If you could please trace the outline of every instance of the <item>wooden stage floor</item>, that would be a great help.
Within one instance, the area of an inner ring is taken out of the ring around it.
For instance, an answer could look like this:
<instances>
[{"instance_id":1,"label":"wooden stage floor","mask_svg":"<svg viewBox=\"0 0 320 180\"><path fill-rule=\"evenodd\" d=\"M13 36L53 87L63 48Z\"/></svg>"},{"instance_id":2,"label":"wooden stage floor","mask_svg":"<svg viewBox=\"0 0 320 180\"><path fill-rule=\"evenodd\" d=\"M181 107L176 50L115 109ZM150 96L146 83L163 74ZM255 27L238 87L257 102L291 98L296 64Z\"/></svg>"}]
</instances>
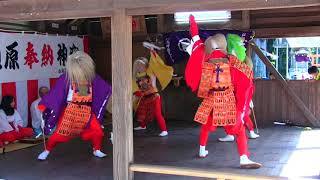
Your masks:
<instances>
[{"instance_id":1,"label":"wooden stage floor","mask_svg":"<svg viewBox=\"0 0 320 180\"><path fill-rule=\"evenodd\" d=\"M252 159L263 164L263 168L256 170L243 170L238 168L239 164L239 159L235 143L222 143L217 141L217 138L225 135L223 129L218 129L216 133L211 134L207 148L209 151L209 156L205 159L201 159L197 158L198 146L199 126L190 125L186 126L176 125L175 128L169 128L169 137L161 138L151 134L146 135L142 133L135 134L134 141L134 154L135 162L147 164L202 168L215 170L226 172L233 172L246 174L291 177L289 176L320 179L320 129L307 130L297 127L277 126L260 129L260 133L261 137L255 140L249 140L249 145ZM64 144L58 145L56 149L51 153L47 161L41 162L36 160L38 153L42 151L42 145L37 146L1 155L0 156L0 179L13 180L84 180L88 179L93 180L112 180L112 146L105 136L103 143L103 151L108 152L108 157L102 159L98 159L92 156L89 143L76 139ZM135 179L140 180L199 180L203 178L180 177L174 176L153 174L135 173Z\"/></svg>"}]
</instances>

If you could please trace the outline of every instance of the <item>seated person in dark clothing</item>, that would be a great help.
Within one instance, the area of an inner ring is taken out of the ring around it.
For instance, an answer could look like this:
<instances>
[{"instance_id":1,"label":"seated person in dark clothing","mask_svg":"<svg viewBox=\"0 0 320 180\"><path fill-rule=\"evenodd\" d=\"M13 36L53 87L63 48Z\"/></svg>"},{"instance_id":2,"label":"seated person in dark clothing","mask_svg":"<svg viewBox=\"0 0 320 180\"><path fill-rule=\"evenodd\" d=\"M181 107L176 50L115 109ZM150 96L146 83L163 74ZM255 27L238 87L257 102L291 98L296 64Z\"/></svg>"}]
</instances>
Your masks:
<instances>
[{"instance_id":1,"label":"seated person in dark clothing","mask_svg":"<svg viewBox=\"0 0 320 180\"><path fill-rule=\"evenodd\" d=\"M313 79L318 80L320 80L319 70L318 67L315 66L311 66L308 70L308 72L311 76L312 74Z\"/></svg>"}]
</instances>

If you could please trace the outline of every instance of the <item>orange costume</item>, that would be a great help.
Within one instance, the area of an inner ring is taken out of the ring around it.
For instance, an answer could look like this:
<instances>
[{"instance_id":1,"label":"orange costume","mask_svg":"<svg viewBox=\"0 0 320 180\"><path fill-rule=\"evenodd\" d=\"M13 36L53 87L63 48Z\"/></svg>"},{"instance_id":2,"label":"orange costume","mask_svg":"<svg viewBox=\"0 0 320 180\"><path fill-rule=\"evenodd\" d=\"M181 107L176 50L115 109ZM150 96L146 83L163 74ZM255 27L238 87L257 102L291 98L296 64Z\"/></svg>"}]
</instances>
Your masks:
<instances>
[{"instance_id":1,"label":"orange costume","mask_svg":"<svg viewBox=\"0 0 320 180\"><path fill-rule=\"evenodd\" d=\"M84 140L91 141L93 149L93 155L97 157L102 158L106 156L101 150L101 145L104 134L102 128L104 117L105 107L111 95L111 87L99 76L95 72L95 66L91 57L87 54L81 51L77 51L68 57L66 73L61 75L56 82L55 86L43 97L39 103L39 108L43 113L43 117L44 121L42 125L43 126L44 134L49 134L54 130L53 134L48 140L47 146L43 152L39 154L38 159L41 160L46 160L51 150L57 145L55 144L65 142L75 137L80 137Z\"/></svg>"},{"instance_id":2,"label":"orange costume","mask_svg":"<svg viewBox=\"0 0 320 180\"><path fill-rule=\"evenodd\" d=\"M207 156L208 152L206 149L209 133L216 130L217 126L223 126L227 134L236 135L238 151L240 158L240 168L260 168L261 164L252 161L247 157L249 156L247 140L243 120L244 115L246 111L247 97L253 74L251 70L246 64L241 62L236 56L226 53L227 45L226 38L222 33L208 38L205 44L200 40L197 25L193 16L191 14L190 19L190 29L193 41L191 54L186 69L185 74L187 85L194 91L198 90L198 97L203 98L203 100L194 118L195 121L202 124L200 132L200 143L199 156L203 158Z\"/></svg>"},{"instance_id":3,"label":"orange costume","mask_svg":"<svg viewBox=\"0 0 320 180\"><path fill-rule=\"evenodd\" d=\"M78 89L74 83L72 86L72 100L68 102L68 103L61 115L57 127L57 129L49 139L47 146L47 150L50 151L55 147L57 143L67 142L74 137L81 136L82 140L91 141L93 145L93 150L100 150L101 146L101 141L104 135L104 134L98 121L95 114L91 112L92 94L92 86L83 85L84 87L88 87L88 93L84 95L81 94L81 91L77 90ZM89 127L86 128L87 123Z\"/></svg>"}]
</instances>

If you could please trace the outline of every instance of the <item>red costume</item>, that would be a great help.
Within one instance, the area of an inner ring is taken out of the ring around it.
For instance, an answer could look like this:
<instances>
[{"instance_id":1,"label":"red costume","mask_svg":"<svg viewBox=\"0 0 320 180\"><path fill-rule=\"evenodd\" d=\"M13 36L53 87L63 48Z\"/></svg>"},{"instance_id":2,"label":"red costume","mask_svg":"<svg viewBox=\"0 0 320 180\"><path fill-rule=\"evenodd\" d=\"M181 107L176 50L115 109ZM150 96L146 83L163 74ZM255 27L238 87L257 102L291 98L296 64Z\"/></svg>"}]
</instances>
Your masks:
<instances>
[{"instance_id":1,"label":"red costume","mask_svg":"<svg viewBox=\"0 0 320 180\"><path fill-rule=\"evenodd\" d=\"M19 131L17 131L11 132L15 135L16 139L16 140L20 140L27 137L31 137L33 134L33 129L31 128L25 128L19 127Z\"/></svg>"},{"instance_id":2,"label":"red costume","mask_svg":"<svg viewBox=\"0 0 320 180\"><path fill-rule=\"evenodd\" d=\"M246 127L248 129L249 133L249 138L254 139L260 136L254 132L254 125L250 117L251 109L250 111L251 106L252 98L254 90L253 76L251 76L247 78L251 79L250 80L249 89L248 87L248 92L245 97L246 97L245 104L245 110L243 119ZM228 134L227 136L223 138L219 138L219 141L225 142L229 142L234 141L234 136L230 134L229 135L227 131L226 133ZM253 71L251 70L250 74L252 73L253 75Z\"/></svg>"},{"instance_id":3,"label":"red costume","mask_svg":"<svg viewBox=\"0 0 320 180\"><path fill-rule=\"evenodd\" d=\"M1 119L0 127L0 131L2 131L2 133L0 133L0 141L5 142L9 142L7 143L13 142L17 140L20 140L27 137L31 137L33 135L33 131L32 128L28 128L22 127L22 121L21 117L17 111L15 109L13 115L6 115L5 111L4 110L0 110L0 121Z\"/></svg>"},{"instance_id":4,"label":"red costume","mask_svg":"<svg viewBox=\"0 0 320 180\"><path fill-rule=\"evenodd\" d=\"M4 144L4 142L8 142L8 143L16 141L17 139L14 132L3 132L5 133L1 133L0 136L0 144Z\"/></svg>"},{"instance_id":5,"label":"red costume","mask_svg":"<svg viewBox=\"0 0 320 180\"><path fill-rule=\"evenodd\" d=\"M250 102L252 101L252 97L254 92L254 87L253 80L251 80L251 82L248 95L247 97L246 106L246 110L244 116L244 121L246 126L249 131L254 131L254 125L250 117L251 110L250 109Z\"/></svg>"},{"instance_id":6,"label":"red costume","mask_svg":"<svg viewBox=\"0 0 320 180\"><path fill-rule=\"evenodd\" d=\"M94 114L92 114L90 125L90 127L86 129L85 129L79 134L84 141L91 141L92 145L94 150L100 150L101 148L101 144L104 134L101 128L100 124ZM49 139L47 145L47 150L49 151L53 150L57 143L61 143L66 142L72 139L73 137L74 136L69 136L63 135L57 132L57 131L53 133L53 134ZM63 117L64 113L63 113L60 119L59 123L57 127L58 129L62 129L62 127L61 125L63 121Z\"/></svg>"},{"instance_id":7,"label":"red costume","mask_svg":"<svg viewBox=\"0 0 320 180\"><path fill-rule=\"evenodd\" d=\"M202 88L210 88L208 97L201 96L205 98L199 108L194 120L202 124L200 135L200 146L206 146L209 133L216 130L217 126L223 126L228 134L237 136L237 142L239 155L249 155L247 144L247 138L245 134L245 131L243 122L244 112L246 112L246 98L245 94L249 93L248 89L250 82L249 78L252 74L249 73L248 68L242 63L234 56L230 55L229 56L225 55L218 50L213 52L212 60L219 58L227 58L229 61L229 65L226 69L230 68L230 74L231 82L230 86L226 89L218 90L211 89L210 86L205 87L204 80L209 74L202 72L202 77L199 89L198 96L200 95ZM207 119L201 119L204 121L199 121L198 117L204 108L207 112ZM207 102L212 102L212 107L208 106ZM211 72L214 81L216 76L213 75L212 70ZM207 61L203 64L209 64ZM219 75L222 76L223 72ZM219 86L222 87L228 87L226 86Z\"/></svg>"},{"instance_id":8,"label":"red costume","mask_svg":"<svg viewBox=\"0 0 320 180\"><path fill-rule=\"evenodd\" d=\"M206 47L200 39L197 25L193 16L190 16L190 28L194 43L192 48L192 52L186 68L185 76L187 84L194 91L198 90L198 97L203 98L203 100L195 116L194 120L202 124L200 132L200 144L199 157L204 157L209 153L204 149L207 143L209 132L215 131L218 126L223 126L226 132L237 137L237 144L241 167L246 168L258 168L262 166L248 159L249 154L243 119L248 106L250 102L247 97L250 93L249 89L252 84L252 71L246 64L239 61L235 56L226 54L226 48L227 44L224 35L220 34L213 36L206 45L212 47ZM205 50L210 50L209 54L205 54Z\"/></svg>"},{"instance_id":9,"label":"red costume","mask_svg":"<svg viewBox=\"0 0 320 180\"><path fill-rule=\"evenodd\" d=\"M137 80L137 84L139 88L140 91L139 91L134 94L141 99L138 102L138 104L136 112L136 116L139 122L140 127L145 128L147 124L151 122L154 118L156 119L158 124L161 131L167 131L166 123L164 118L162 114L161 98L156 88L153 87L152 84L150 76L146 74L145 73L142 77L138 77Z\"/></svg>"}]
</instances>

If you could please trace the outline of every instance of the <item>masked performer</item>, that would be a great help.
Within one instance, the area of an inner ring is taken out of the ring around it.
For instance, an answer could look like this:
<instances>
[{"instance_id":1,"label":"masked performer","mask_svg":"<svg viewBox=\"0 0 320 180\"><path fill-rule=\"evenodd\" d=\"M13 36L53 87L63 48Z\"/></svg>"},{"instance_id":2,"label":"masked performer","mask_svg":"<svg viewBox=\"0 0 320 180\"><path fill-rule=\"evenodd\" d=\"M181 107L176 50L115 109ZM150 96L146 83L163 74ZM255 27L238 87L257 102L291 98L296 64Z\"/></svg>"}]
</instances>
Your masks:
<instances>
[{"instance_id":1,"label":"masked performer","mask_svg":"<svg viewBox=\"0 0 320 180\"><path fill-rule=\"evenodd\" d=\"M227 42L225 36L222 34L218 34L208 38L203 45L199 36L197 25L193 16L190 16L190 29L193 41L192 52L186 68L185 76L187 84L194 91L198 90L198 97L203 98L203 100L194 118L195 121L202 124L200 132L200 144L199 155L202 159L208 155L206 148L209 132L215 131L218 126L223 126L228 133L236 136L237 145L240 158L240 167L248 169L255 168L260 168L261 164L253 162L249 158L249 154L247 144L247 139L244 126L243 119L245 111L246 98L245 94L249 91L250 78L252 75L245 64L239 61L239 59L234 56L227 53Z\"/></svg>"},{"instance_id":2,"label":"masked performer","mask_svg":"<svg viewBox=\"0 0 320 180\"><path fill-rule=\"evenodd\" d=\"M134 102L136 102L135 108L136 110L135 114L137 119L139 123L138 127L134 128L134 130L142 130L146 129L147 124L151 122L155 118L158 124L161 131L159 136L163 137L168 135L168 133L165 120L162 114L161 102L161 98L158 92L156 85L156 80L158 79L161 85L161 89L164 89L170 82L172 78L173 72L173 68L165 65L163 61L155 51L151 51L151 55L150 62L144 57L140 57L135 60L133 68L133 75L134 81L133 86L134 98Z\"/></svg>"},{"instance_id":3,"label":"masked performer","mask_svg":"<svg viewBox=\"0 0 320 180\"><path fill-rule=\"evenodd\" d=\"M66 74L61 75L57 81L55 86L50 90L48 94L43 97L39 104L39 108L43 113L45 121L44 133L48 134L56 127L55 131L49 139L45 150L38 157L39 160L45 160L50 153L58 143L66 142L75 137L79 136L86 141L91 141L93 148L93 155L100 158L107 156L101 150L101 145L104 133L101 127L103 120L103 114L105 111L105 107L111 95L111 87L95 73L95 66L91 57L83 52L79 51L67 57Z\"/></svg>"}]
</instances>

